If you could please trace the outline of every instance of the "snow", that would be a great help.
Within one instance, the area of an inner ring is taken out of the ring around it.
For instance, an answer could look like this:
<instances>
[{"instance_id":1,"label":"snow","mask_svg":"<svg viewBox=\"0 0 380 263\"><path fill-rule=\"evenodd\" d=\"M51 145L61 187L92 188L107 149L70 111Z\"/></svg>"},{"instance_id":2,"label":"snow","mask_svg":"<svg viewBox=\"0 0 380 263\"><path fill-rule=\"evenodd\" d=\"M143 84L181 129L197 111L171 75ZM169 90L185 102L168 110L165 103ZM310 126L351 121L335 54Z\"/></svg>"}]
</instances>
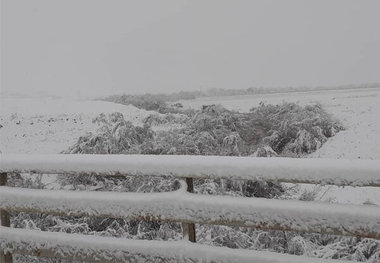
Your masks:
<instances>
[{"instance_id":1,"label":"snow","mask_svg":"<svg viewBox=\"0 0 380 263\"><path fill-rule=\"evenodd\" d=\"M341 159L380 159L380 125L380 88L372 88L370 89L342 90L316 91L287 93L263 94L248 96L237 96L206 98L201 98L194 100L187 100L181 101L185 108L195 108L199 109L203 104L220 104L228 109L247 112L253 107L257 107L261 101L267 104L279 104L283 102L295 102L304 105L316 103L321 103L327 111L342 121L346 128L346 131L340 132L332 138L317 151L309 157Z\"/></svg>"},{"instance_id":2,"label":"snow","mask_svg":"<svg viewBox=\"0 0 380 263\"><path fill-rule=\"evenodd\" d=\"M124 118L136 125L141 125L143 119L152 113L151 112L138 109L134 106L117 104L109 102L99 101L79 101L64 99L9 99L1 98L0 103L0 152L5 153L59 153L75 143L79 137L98 128L98 124L92 122L93 118L97 117L100 113L106 114L116 112L120 112L124 114Z\"/></svg>"},{"instance_id":3,"label":"snow","mask_svg":"<svg viewBox=\"0 0 380 263\"><path fill-rule=\"evenodd\" d=\"M257 107L262 100L266 104L279 104L283 102L295 102L301 105L305 105L313 103L320 103L330 113L342 122L347 130L338 133L327 141L321 148L306 157L313 158L345 159L349 160L358 159L367 159L380 160L380 88L374 88L372 89L338 90L286 93L268 94L264 94L249 96L236 96L226 97L204 98L194 100L180 101L187 108L200 108L204 104L220 104L229 109L247 112L253 107ZM369 202L380 205L380 188L364 187L360 188L328 186L320 188L320 192L325 194L320 200L344 203L361 204L365 202ZM301 185L300 191L308 190L313 186L307 185Z\"/></svg>"},{"instance_id":4,"label":"snow","mask_svg":"<svg viewBox=\"0 0 380 263\"><path fill-rule=\"evenodd\" d=\"M261 229L294 230L294 231L324 233L380 238L380 207L365 205L354 205L332 204L321 202L311 202L292 200L271 200L263 198L254 198L202 195L187 193L182 189L178 191L162 193L127 193L83 191L48 190L22 189L2 186L0 190L0 208L8 210L17 210L27 212L45 212L60 215L64 214L136 219L143 218L148 219L181 222L192 222L206 224L215 224L254 227Z\"/></svg>"},{"instance_id":5,"label":"snow","mask_svg":"<svg viewBox=\"0 0 380 263\"><path fill-rule=\"evenodd\" d=\"M105 175L110 174L124 174L132 176L146 175L203 178L248 179L257 179L295 183L305 183L362 186L380 186L380 162L373 160L340 160L322 159L274 158L241 157L221 156L209 156L141 155L98 155L92 154L88 155L78 154L24 155L0 154L0 172L11 172L15 171L23 173L28 172L57 174L62 173L76 174L81 173L93 173Z\"/></svg>"},{"instance_id":6,"label":"snow","mask_svg":"<svg viewBox=\"0 0 380 263\"><path fill-rule=\"evenodd\" d=\"M313 258L262 251L257 251L225 248L196 244L184 241L165 241L131 240L118 238L90 236L74 234L58 233L0 227L0 240L1 248L6 251L23 252L28 252L34 254L38 251L43 256L49 254L45 251L54 251L50 256L72 259L74 254L79 259L87 259L91 258L103 262L162 262L164 257L166 262L237 262L242 263L246 262L267 263L315 263L319 262L324 263L345 263L348 261L339 261Z\"/></svg>"},{"instance_id":7,"label":"snow","mask_svg":"<svg viewBox=\"0 0 380 263\"><path fill-rule=\"evenodd\" d=\"M348 204L355 204L359 205L366 204L372 204L380 206L380 188L376 187L353 187L347 186L343 187L332 185L320 186L322 185L302 184L295 185L293 184L284 184L286 188L291 188L296 187L296 193L291 197L294 199L299 199L301 195L304 191L311 192L315 192L315 200L320 201L333 203Z\"/></svg>"},{"instance_id":8,"label":"snow","mask_svg":"<svg viewBox=\"0 0 380 263\"><path fill-rule=\"evenodd\" d=\"M197 160L184 156L189 166L183 166L182 160L175 166L168 167L162 160L137 162L131 159L125 172L131 172L137 175L150 174L158 169L157 173L173 175L169 170L175 168L175 172L185 172L184 176L191 175L196 171L195 177L203 177L206 172L211 172L214 177L224 177L235 173L238 166L238 177L245 177L249 174L273 180L288 179L294 175L300 179L324 184L333 183L340 185L364 185L379 182L378 164L374 161L380 158L380 89L348 90L307 92L216 98L206 98L182 102L185 107L200 107L204 104L221 104L229 109L247 111L261 102L268 103L297 102L302 105L319 102L345 125L346 129L330 139L317 151L307 157L316 158L342 159L338 161L310 162L311 166L292 163L291 167L284 167L280 158L273 158L266 164L257 158L250 158L249 164L234 163L235 167L223 160L211 161L210 165L219 165L219 168L204 167ZM115 193L50 192L44 191L40 195L26 189L7 191L5 186L1 190L1 206L14 205L24 209L34 209L39 206L43 206L47 209L63 210L68 207L75 209L85 209L86 213L100 213L101 209L109 209L105 212L127 215L143 212L136 210L128 210L128 205L145 203L146 209L153 209L157 213L166 211L163 219L170 216L182 216L187 220L194 217L203 218L198 209L214 207L212 220L229 220L234 216L253 224L257 221L248 221L254 217L259 222L261 217L268 217L272 221L278 220L299 229L306 229L305 221L316 228L326 220L341 231L353 231L361 225L370 230L379 232L379 206L360 206L331 204L325 207L321 202L297 204L306 215L292 210L290 217L291 201L278 200L268 203L260 199L237 200L222 197L221 201L209 196L196 196L177 192L141 197L124 193L120 196ZM29 160L22 169L28 169L41 165L43 169L58 169L60 173L65 169L78 169L83 167L77 163L73 166L65 163L58 167L50 166L39 159L43 157L34 154L56 154L66 149L85 133L96 129L97 125L92 123L92 119L101 113L122 112L126 119L138 124L151 113L134 107L99 101L79 101L55 99L0 99L0 152L0 170L9 169L22 159L8 161L14 153L33 154L34 161L25 156ZM137 255L127 258L129 254L120 251L131 251L136 254L147 254L152 262L160 260L162 256L171 256L173 262L204 258L218 262L252 262L253 257L258 258L258 262L323 262L321 260L273 253L211 247L183 242L165 242L115 239L53 233L14 229L0 227L0 243L3 247L6 243L15 249L34 251L39 248L52 248L60 255L67 255L72 252L97 255L104 262L114 255L118 255L121 262L130 260L141 261L144 257ZM370 187L330 186L320 186L317 200L342 203L359 204L366 202L380 205L380 188ZM88 162L84 168L101 172L102 158L93 156L98 162ZM61 201L60 206L53 207L45 197L50 194L53 200ZM307 184L300 184L300 189L309 190L314 186ZM115 204L123 207L118 209L109 202L114 198L118 199ZM359 168L367 171L363 177L358 178ZM238 212L239 208L249 208L245 215ZM93 202L83 196L93 195ZM359 164L355 159L367 159ZM337 222L344 222L346 230ZM274 175L269 175L269 171L275 171ZM176 198L165 199L169 195ZM306 218L309 214L316 218ZM144 172L137 173L137 168Z\"/></svg>"},{"instance_id":9,"label":"snow","mask_svg":"<svg viewBox=\"0 0 380 263\"><path fill-rule=\"evenodd\" d=\"M0 124L4 127L0 128L0 152L5 153L58 153L68 148L82 135L97 128L97 125L92 123L92 118L102 113L122 112L126 119L136 124L140 124L143 118L147 117L151 112L138 109L134 107L102 101L77 101L65 99L11 99L1 98L0 105ZM289 93L263 94L252 96L239 96L208 98L202 98L195 100L180 101L186 107L199 108L204 104L221 104L229 109L243 111L247 111L251 108L259 105L261 101L265 103L297 102L302 105L319 102L331 113L343 122L347 129L331 138L318 150L309 157L340 159L380 159L380 107L380 87L371 89L317 91ZM54 121L49 122L52 117Z\"/></svg>"}]
</instances>

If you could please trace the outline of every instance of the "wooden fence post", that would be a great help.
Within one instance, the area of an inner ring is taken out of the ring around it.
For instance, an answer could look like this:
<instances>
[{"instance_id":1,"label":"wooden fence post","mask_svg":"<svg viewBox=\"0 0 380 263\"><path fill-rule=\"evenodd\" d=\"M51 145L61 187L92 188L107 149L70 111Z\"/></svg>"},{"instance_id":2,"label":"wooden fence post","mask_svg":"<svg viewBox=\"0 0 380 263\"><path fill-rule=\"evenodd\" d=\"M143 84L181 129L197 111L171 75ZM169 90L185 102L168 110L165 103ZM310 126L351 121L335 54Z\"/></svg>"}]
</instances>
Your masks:
<instances>
[{"instance_id":1,"label":"wooden fence post","mask_svg":"<svg viewBox=\"0 0 380 263\"><path fill-rule=\"evenodd\" d=\"M8 211L4 210L0 209L1 226L10 227L10 215ZM4 254L4 253L0 251L0 263L13 263L12 254L8 252ZM7 181L7 173L0 173L0 186L5 186Z\"/></svg>"},{"instance_id":2,"label":"wooden fence post","mask_svg":"<svg viewBox=\"0 0 380 263\"><path fill-rule=\"evenodd\" d=\"M195 243L196 241L195 224L193 223L184 223L183 226L183 235L185 238L188 237L189 241ZM193 178L186 178L187 190L187 191L191 193L194 191Z\"/></svg>"}]
</instances>

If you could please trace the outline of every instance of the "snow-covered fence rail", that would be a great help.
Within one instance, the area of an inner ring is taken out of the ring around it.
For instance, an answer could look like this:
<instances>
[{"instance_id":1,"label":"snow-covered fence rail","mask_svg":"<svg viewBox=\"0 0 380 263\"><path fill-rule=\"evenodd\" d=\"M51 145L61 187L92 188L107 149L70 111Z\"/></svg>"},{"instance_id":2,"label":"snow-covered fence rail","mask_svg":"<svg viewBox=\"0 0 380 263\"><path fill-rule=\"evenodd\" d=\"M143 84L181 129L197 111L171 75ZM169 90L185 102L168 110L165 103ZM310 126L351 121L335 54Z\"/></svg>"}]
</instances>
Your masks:
<instances>
[{"instance_id":1,"label":"snow-covered fence rail","mask_svg":"<svg viewBox=\"0 0 380 263\"><path fill-rule=\"evenodd\" d=\"M330 184L342 186L350 185L355 186L380 186L380 162L369 160L346 160L279 158L226 157L222 156L199 156L125 155L61 155L0 155L1 161L0 172L21 172L74 174L87 173L106 175L151 176L168 176L180 178L200 178L242 180L259 180L295 183L324 184Z\"/></svg>"},{"instance_id":2,"label":"snow-covered fence rail","mask_svg":"<svg viewBox=\"0 0 380 263\"><path fill-rule=\"evenodd\" d=\"M0 227L0 249L8 253L0 253L1 262L11 262L9 251L46 256L58 256L70 259L121 262L133 259L142 259L153 261L166 259L170 262L185 261L192 262L202 258L211 262L230 262L236 258L226 256L224 250L212 248L212 254L192 253L205 250L204 246L173 242L137 241L127 241L123 239L107 239L57 233L47 233L9 228L9 211L17 211L48 214L122 218L183 222L191 236L191 227L193 223L252 227L260 229L284 230L358 236L380 239L380 208L376 206L347 205L312 202L219 196L204 196L191 193L191 178L215 178L249 180L255 179L284 182L366 186L380 186L380 165L377 161L305 159L187 156L105 155L0 155L0 208L3 227ZM5 187L6 174L11 172L69 174L93 173L108 176L167 176L185 179L188 185L187 191L183 187L177 191L166 193L130 193L40 190ZM240 262L257 260L257 262L285 262L282 254L280 259L271 252L242 252ZM89 253L84 254L83 249L76 248L68 239L77 240L79 248L84 245ZM172 247L174 252L167 254L157 251L161 248L166 250ZM288 262L298 262L291 255ZM106 241L104 248L98 247ZM155 252L149 252L153 247ZM182 250L176 248L184 246Z\"/></svg>"},{"instance_id":3,"label":"snow-covered fence rail","mask_svg":"<svg viewBox=\"0 0 380 263\"><path fill-rule=\"evenodd\" d=\"M49 190L21 189L10 187L0 187L0 205L2 209L34 213L46 213L60 215L86 216L120 218L124 218L193 223L252 227L260 229L289 230L304 232L324 233L340 235L351 235L365 237L380 238L380 207L336 204L290 200L273 200L262 198L248 198L240 197L200 195L188 193L182 190L164 193L131 193Z\"/></svg>"},{"instance_id":4,"label":"snow-covered fence rail","mask_svg":"<svg viewBox=\"0 0 380 263\"><path fill-rule=\"evenodd\" d=\"M131 240L118 238L48 232L0 227L0 241L5 242L12 247L14 252L30 255L38 255L42 257L54 257L68 260L89 261L108 263L143 262L161 262L182 263L207 262L230 263L234 262L245 263L327 263L348 263L352 261L321 260L316 258L307 258L303 256L288 255L269 252L235 249L216 247L187 242L173 241Z\"/></svg>"}]
</instances>

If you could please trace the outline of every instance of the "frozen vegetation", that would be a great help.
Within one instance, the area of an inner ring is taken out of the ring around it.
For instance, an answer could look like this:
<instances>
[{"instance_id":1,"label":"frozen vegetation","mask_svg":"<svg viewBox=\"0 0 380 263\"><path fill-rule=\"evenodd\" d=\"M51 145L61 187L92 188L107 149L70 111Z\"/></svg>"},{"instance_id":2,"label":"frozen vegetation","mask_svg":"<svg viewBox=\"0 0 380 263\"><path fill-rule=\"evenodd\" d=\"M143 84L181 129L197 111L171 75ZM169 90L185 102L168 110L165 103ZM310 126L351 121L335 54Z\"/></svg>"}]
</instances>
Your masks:
<instances>
[{"instance_id":1,"label":"frozen vegetation","mask_svg":"<svg viewBox=\"0 0 380 263\"><path fill-rule=\"evenodd\" d=\"M72 132L77 137L54 148L55 152L61 151L66 154L96 153L100 154L207 155L261 157L308 157L317 155L324 156L324 146L336 137L351 131L351 123L338 114L342 122L336 119L325 110L332 108L318 103L292 102L284 103L280 100L273 104L266 101L262 103L243 103L251 106L244 110L232 108L228 103L222 106L208 99L197 107L189 107L185 102L165 104L163 107L153 108L159 112L136 111L135 107L113 104L108 111L82 115L84 125L79 132L76 125ZM380 243L374 240L295 232L254 230L250 228L206 225L197 225L197 242L204 244L234 248L269 251L314 257L374 262L380 261ZM181 224L107 218L76 217L36 214L14 213L12 219L12 224L16 227L57 232L75 233L135 239L162 240L179 240L183 237ZM157 192L178 190L179 184L175 179L165 179L140 177L110 177L106 178L95 175L58 176L58 180L51 188L65 190L109 191L124 192ZM246 181L218 179L214 180L196 179L195 184L195 193L201 195L222 195L284 199L294 198L293 186L261 181ZM31 118L20 115L2 117L3 125L1 143L3 152L17 152L12 145L12 141L18 141L3 130L12 127L23 127ZM26 175L12 174L10 185L33 188L46 188L46 180L42 177L32 178ZM312 201L318 198L321 192L314 189L307 189L297 197L301 200ZM44 115L39 118L56 127L57 123L65 122L68 115L76 113L65 112L63 116L53 124ZM32 262L33 258L28 258L27 262ZM62 123L63 128L68 126Z\"/></svg>"},{"instance_id":2,"label":"frozen vegetation","mask_svg":"<svg viewBox=\"0 0 380 263\"><path fill-rule=\"evenodd\" d=\"M203 106L202 110L176 116L163 117L155 115L146 117L143 127L135 126L124 118L123 114L114 113L107 116L103 114L94 120L102 125L97 132L80 137L77 143L72 146L66 153L132 154L220 155L225 156L289 156L299 157L319 149L326 140L344 128L341 124L322 109L320 105L307 106L303 107L293 103L286 103L279 105L266 105L262 104L258 107L254 108L248 113L242 113L230 111L219 105L213 105ZM153 125L179 126L179 128L174 128L161 131L155 131Z\"/></svg>"}]
</instances>

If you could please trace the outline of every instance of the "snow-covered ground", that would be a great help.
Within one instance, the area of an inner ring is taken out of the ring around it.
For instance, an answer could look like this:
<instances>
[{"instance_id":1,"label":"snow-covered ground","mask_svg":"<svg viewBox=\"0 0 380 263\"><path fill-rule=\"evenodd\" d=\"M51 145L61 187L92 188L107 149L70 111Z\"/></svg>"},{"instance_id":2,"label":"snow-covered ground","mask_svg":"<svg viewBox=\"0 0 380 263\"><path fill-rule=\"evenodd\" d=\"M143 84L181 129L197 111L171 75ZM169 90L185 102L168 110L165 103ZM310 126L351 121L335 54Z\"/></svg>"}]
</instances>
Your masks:
<instances>
[{"instance_id":1,"label":"snow-covered ground","mask_svg":"<svg viewBox=\"0 0 380 263\"><path fill-rule=\"evenodd\" d=\"M101 113L122 112L125 118L135 124L141 124L141 121L151 113L134 107L109 102L99 101L80 101L60 99L5 99L1 98L0 115L0 151L3 153L26 153L30 154L39 153L58 153L66 149L74 143L82 135L95 130L99 126L91 121Z\"/></svg>"},{"instance_id":2,"label":"snow-covered ground","mask_svg":"<svg viewBox=\"0 0 380 263\"><path fill-rule=\"evenodd\" d=\"M0 99L0 152L5 153L22 153L35 154L58 153L66 149L71 145L82 135L97 128L97 124L92 123L92 119L102 113L122 112L127 120L131 121L135 124L140 124L143 119L151 113L137 108L108 102L96 101L79 101L56 99ZM242 96L211 98L204 98L182 102L185 107L199 108L205 104L221 104L227 108L242 111L247 111L261 102L275 104L285 101L292 102L297 102L302 105L319 102L324 106L326 110L341 120L346 127L345 131L340 132L326 143L316 152L308 156L313 158L352 159L380 159L380 89L344 90L271 94L252 96ZM327 186L323 187L317 186L317 200L330 200L341 203L349 203L360 204L368 202L380 205L380 188L359 187L361 188ZM314 185L301 185L298 194L305 190L313 191Z\"/></svg>"}]
</instances>

